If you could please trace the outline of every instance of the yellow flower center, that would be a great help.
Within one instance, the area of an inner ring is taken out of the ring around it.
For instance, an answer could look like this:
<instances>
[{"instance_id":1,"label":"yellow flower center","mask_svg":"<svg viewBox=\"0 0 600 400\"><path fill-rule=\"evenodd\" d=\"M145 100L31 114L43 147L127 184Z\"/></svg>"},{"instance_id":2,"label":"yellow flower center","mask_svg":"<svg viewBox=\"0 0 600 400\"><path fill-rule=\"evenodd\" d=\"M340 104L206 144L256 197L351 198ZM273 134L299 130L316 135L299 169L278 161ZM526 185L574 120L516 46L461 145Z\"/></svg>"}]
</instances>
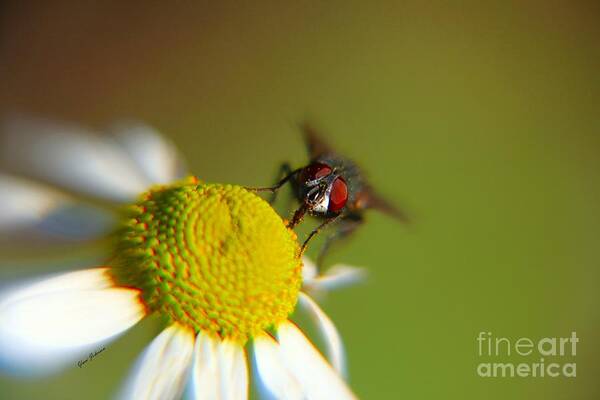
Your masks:
<instances>
[{"instance_id":1,"label":"yellow flower center","mask_svg":"<svg viewBox=\"0 0 600 400\"><path fill-rule=\"evenodd\" d=\"M113 274L119 284L140 289L143 301L151 312L157 312L172 322L178 322L197 331L210 332L223 338L228 337L243 343L251 336L277 325L288 317L295 307L301 283L301 263L296 236L268 204L261 198L239 186L200 183L195 177L167 186L158 186L143 195L135 205L128 207L122 228L118 232Z\"/></svg>"}]
</instances>

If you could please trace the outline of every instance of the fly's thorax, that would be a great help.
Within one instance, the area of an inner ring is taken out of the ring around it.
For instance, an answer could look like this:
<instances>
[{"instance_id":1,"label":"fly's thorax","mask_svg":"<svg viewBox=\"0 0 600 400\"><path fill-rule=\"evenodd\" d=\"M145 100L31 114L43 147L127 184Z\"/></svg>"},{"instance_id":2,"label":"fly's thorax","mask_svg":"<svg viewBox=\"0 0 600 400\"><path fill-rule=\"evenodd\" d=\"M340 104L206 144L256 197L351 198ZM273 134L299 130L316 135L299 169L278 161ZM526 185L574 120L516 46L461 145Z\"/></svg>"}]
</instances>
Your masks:
<instances>
[{"instance_id":1,"label":"fly's thorax","mask_svg":"<svg viewBox=\"0 0 600 400\"><path fill-rule=\"evenodd\" d=\"M158 313L172 322L178 322L193 329L244 342L250 337L285 320L294 309L301 284L301 263L298 244L294 232L286 227L281 219L264 200L239 186L199 183L194 177L172 185L156 187L141 196L138 202L127 208L121 228L116 235L113 275L119 284L140 289L142 293L142 299L150 311Z\"/></svg>"}]
</instances>

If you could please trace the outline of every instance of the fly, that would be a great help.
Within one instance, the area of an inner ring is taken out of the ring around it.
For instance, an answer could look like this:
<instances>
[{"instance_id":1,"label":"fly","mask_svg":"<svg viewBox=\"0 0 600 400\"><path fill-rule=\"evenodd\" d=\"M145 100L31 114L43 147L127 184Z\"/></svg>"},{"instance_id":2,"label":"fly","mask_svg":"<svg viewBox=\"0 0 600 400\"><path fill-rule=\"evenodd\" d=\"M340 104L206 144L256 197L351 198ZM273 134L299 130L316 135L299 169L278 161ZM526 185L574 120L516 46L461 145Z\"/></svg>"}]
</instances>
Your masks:
<instances>
[{"instance_id":1,"label":"fly","mask_svg":"<svg viewBox=\"0 0 600 400\"><path fill-rule=\"evenodd\" d=\"M356 163L333 150L321 137L313 127L305 123L301 126L309 158L309 164L293 170L289 163L282 163L279 176L283 176L274 186L249 189L256 191L267 191L273 194L270 202L274 202L278 192L286 183L290 183L295 197L300 204L287 225L294 229L308 214L322 221L320 225L312 231L303 243L302 250L303 252L310 240L325 227L335 222L336 230L325 241L317 259L317 265L320 269L325 256L334 241L350 236L365 220L365 210L372 209L380 211L404 223L408 222L407 216L391 203L378 194L370 184Z\"/></svg>"}]
</instances>

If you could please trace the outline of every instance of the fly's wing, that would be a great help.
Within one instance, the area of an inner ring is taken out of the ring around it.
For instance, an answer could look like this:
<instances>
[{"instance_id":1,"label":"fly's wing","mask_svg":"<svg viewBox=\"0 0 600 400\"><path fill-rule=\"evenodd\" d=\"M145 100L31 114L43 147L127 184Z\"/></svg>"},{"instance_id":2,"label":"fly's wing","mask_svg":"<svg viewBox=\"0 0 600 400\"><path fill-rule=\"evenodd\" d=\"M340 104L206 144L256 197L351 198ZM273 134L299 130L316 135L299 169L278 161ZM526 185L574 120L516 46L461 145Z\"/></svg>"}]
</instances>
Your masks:
<instances>
[{"instance_id":1,"label":"fly's wing","mask_svg":"<svg viewBox=\"0 0 600 400\"><path fill-rule=\"evenodd\" d=\"M403 223L409 223L410 220L403 210L401 210L379 194L370 186L366 185L358 196L359 202L362 208L374 209L392 217Z\"/></svg>"},{"instance_id":2,"label":"fly's wing","mask_svg":"<svg viewBox=\"0 0 600 400\"><path fill-rule=\"evenodd\" d=\"M303 122L300 126L311 161L321 158L326 155L335 154L333 150L322 138L318 131L311 125L307 122Z\"/></svg>"}]
</instances>

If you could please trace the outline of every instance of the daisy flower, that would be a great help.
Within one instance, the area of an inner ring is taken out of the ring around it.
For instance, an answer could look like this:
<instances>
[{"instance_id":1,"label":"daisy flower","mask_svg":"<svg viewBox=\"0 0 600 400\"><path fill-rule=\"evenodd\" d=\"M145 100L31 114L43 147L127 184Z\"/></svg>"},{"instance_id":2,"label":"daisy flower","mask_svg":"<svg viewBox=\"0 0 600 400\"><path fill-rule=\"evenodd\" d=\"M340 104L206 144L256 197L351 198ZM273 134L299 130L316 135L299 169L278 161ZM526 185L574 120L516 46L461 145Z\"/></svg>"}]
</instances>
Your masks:
<instances>
[{"instance_id":1,"label":"daisy flower","mask_svg":"<svg viewBox=\"0 0 600 400\"><path fill-rule=\"evenodd\" d=\"M263 199L237 185L207 184L194 177L185 178L183 165L175 147L147 126L127 124L116 128L110 135L99 136L78 127L29 120L7 123L0 149L0 158L13 175L0 174L0 233L5 236L19 231L29 237L49 235L53 238L92 237L110 231L111 252L103 266L55 275L4 290L0 297L0 367L17 373L48 372L69 364L112 340L147 316L158 315L166 326L140 356L118 397L126 399L176 399L186 391L195 399L248 399L250 363L253 371L253 380L264 397L282 399L351 399L355 397L344 381L344 353L341 338L331 320L307 293L316 294L360 279L362 271L348 266L333 267L327 274L318 276L313 264L300 258L297 237ZM298 306L313 318L324 340L328 362L289 317ZM94 204L122 204L109 222L97 216L105 212L77 201L82 197Z\"/></svg>"}]
</instances>

